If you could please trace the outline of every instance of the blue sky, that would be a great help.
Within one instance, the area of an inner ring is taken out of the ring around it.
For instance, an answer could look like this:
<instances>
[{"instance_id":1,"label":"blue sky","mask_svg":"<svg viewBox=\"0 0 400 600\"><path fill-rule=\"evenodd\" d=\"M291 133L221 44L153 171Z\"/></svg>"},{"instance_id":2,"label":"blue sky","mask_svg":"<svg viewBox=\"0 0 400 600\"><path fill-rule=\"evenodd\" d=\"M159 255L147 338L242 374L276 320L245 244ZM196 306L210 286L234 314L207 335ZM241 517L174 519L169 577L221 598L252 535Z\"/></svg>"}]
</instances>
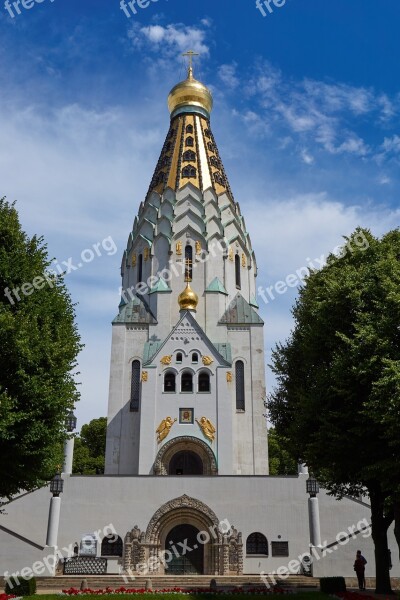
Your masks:
<instances>
[{"instance_id":1,"label":"blue sky","mask_svg":"<svg viewBox=\"0 0 400 600\"><path fill-rule=\"evenodd\" d=\"M236 200L240 203L258 257L260 286L268 287L330 251L359 224L379 235L399 225L400 91L398 62L400 57L399 0L289 0L264 18L253 0L203 0L197 3L178 0L157 0L127 19L116 0L43 0L11 18L0 0L0 194L17 200L23 226L29 233L44 234L51 257L77 264L83 251L111 236L116 248L100 246L101 254L65 278L77 307L78 322L85 348L80 357L81 401L77 409L80 424L106 414L111 331L110 322L117 312L120 259L139 204L144 198L168 127L167 93L185 74L181 53L192 47L202 54L196 65L196 76L212 88L215 104L211 123ZM260 299L261 312L265 322L267 359L273 344L289 336L295 289L266 304Z\"/></svg>"}]
</instances>

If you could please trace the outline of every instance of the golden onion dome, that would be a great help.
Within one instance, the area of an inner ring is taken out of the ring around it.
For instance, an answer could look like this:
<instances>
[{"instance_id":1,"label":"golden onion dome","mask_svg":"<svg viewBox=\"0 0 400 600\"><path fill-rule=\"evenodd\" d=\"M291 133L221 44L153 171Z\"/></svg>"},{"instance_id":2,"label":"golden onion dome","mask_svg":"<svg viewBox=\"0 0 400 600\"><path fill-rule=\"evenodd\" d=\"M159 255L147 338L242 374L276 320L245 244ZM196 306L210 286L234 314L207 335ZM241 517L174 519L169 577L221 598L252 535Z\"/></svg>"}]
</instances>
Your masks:
<instances>
[{"instance_id":1,"label":"golden onion dome","mask_svg":"<svg viewBox=\"0 0 400 600\"><path fill-rule=\"evenodd\" d=\"M187 79L177 84L171 91L168 97L168 107L172 116L177 110L182 109L184 112L184 107L197 107L201 112L205 111L207 117L209 117L213 106L213 99L210 91L205 85L198 81L193 76L193 71L192 67L189 67Z\"/></svg>"},{"instance_id":2,"label":"golden onion dome","mask_svg":"<svg viewBox=\"0 0 400 600\"><path fill-rule=\"evenodd\" d=\"M179 305L181 310L191 310L195 311L197 307L199 300L198 296L191 288L189 282L188 282L184 291L179 295L178 300Z\"/></svg>"}]
</instances>

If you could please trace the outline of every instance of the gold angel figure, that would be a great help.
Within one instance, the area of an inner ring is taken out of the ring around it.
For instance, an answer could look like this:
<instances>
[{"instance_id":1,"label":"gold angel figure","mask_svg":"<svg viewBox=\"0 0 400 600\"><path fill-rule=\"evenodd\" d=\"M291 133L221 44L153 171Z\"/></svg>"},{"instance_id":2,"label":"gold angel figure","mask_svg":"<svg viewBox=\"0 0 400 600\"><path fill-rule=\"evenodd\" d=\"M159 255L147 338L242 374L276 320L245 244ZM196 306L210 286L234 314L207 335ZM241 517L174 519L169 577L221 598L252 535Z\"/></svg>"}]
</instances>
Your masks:
<instances>
[{"instance_id":1,"label":"gold angel figure","mask_svg":"<svg viewBox=\"0 0 400 600\"><path fill-rule=\"evenodd\" d=\"M132 256L132 267L136 267L137 261L137 255L134 253Z\"/></svg>"},{"instance_id":2,"label":"gold angel figure","mask_svg":"<svg viewBox=\"0 0 400 600\"><path fill-rule=\"evenodd\" d=\"M202 246L200 241L196 241L195 243L196 255L200 255L202 251Z\"/></svg>"},{"instance_id":3,"label":"gold angel figure","mask_svg":"<svg viewBox=\"0 0 400 600\"><path fill-rule=\"evenodd\" d=\"M228 383L232 382L233 379L232 372L227 372L226 375L226 379Z\"/></svg>"},{"instance_id":4,"label":"gold angel figure","mask_svg":"<svg viewBox=\"0 0 400 600\"><path fill-rule=\"evenodd\" d=\"M203 356L202 361L205 366L209 366L210 365L214 362L212 357L208 356Z\"/></svg>"},{"instance_id":5,"label":"gold angel figure","mask_svg":"<svg viewBox=\"0 0 400 600\"><path fill-rule=\"evenodd\" d=\"M147 382L148 380L148 372L146 371L142 371L142 378L141 376L142 382Z\"/></svg>"},{"instance_id":6,"label":"gold angel figure","mask_svg":"<svg viewBox=\"0 0 400 600\"><path fill-rule=\"evenodd\" d=\"M247 265L247 261L246 256L243 252L242 255L242 267L246 267Z\"/></svg>"},{"instance_id":7,"label":"gold angel figure","mask_svg":"<svg viewBox=\"0 0 400 600\"><path fill-rule=\"evenodd\" d=\"M175 417L174 421L171 417L168 416L162 421L156 431L158 435L157 441L160 443L168 436L172 427L177 420Z\"/></svg>"},{"instance_id":8,"label":"gold angel figure","mask_svg":"<svg viewBox=\"0 0 400 600\"><path fill-rule=\"evenodd\" d=\"M234 260L234 252L232 247L230 247L229 250L229 260L233 262Z\"/></svg>"},{"instance_id":9,"label":"gold angel figure","mask_svg":"<svg viewBox=\"0 0 400 600\"><path fill-rule=\"evenodd\" d=\"M204 435L204 436L212 442L216 439L215 438L216 429L212 423L209 419L203 416L200 420L196 419L196 420Z\"/></svg>"},{"instance_id":10,"label":"gold angel figure","mask_svg":"<svg viewBox=\"0 0 400 600\"><path fill-rule=\"evenodd\" d=\"M176 255L181 256L182 254L182 250L183 246L181 241L178 241L176 244Z\"/></svg>"},{"instance_id":11,"label":"gold angel figure","mask_svg":"<svg viewBox=\"0 0 400 600\"><path fill-rule=\"evenodd\" d=\"M150 249L147 247L145 247L144 250L144 261L148 261L150 254Z\"/></svg>"},{"instance_id":12,"label":"gold angel figure","mask_svg":"<svg viewBox=\"0 0 400 600\"><path fill-rule=\"evenodd\" d=\"M162 358L160 362L164 365L170 365L172 361L172 355L167 355L163 357Z\"/></svg>"}]
</instances>

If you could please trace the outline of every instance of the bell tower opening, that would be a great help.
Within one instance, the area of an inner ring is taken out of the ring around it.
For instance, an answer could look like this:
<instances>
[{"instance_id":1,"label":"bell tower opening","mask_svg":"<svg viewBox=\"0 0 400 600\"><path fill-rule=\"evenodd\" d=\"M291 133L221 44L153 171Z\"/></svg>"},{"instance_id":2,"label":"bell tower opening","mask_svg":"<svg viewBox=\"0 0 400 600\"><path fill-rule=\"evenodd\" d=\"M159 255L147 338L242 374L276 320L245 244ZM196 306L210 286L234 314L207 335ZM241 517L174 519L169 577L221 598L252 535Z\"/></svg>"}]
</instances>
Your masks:
<instances>
[{"instance_id":1,"label":"bell tower opening","mask_svg":"<svg viewBox=\"0 0 400 600\"><path fill-rule=\"evenodd\" d=\"M195 452L188 450L182 450L174 454L169 463L168 475L204 475L204 467L202 459Z\"/></svg>"}]
</instances>

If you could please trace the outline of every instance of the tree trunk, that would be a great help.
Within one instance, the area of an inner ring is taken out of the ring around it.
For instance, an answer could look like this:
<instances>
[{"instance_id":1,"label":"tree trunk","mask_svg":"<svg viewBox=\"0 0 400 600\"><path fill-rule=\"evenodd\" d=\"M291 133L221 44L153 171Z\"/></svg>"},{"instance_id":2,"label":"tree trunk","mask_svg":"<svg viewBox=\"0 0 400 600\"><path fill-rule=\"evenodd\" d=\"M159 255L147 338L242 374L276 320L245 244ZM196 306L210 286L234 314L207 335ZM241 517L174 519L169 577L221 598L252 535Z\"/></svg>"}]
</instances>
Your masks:
<instances>
[{"instance_id":1,"label":"tree trunk","mask_svg":"<svg viewBox=\"0 0 400 600\"><path fill-rule=\"evenodd\" d=\"M376 580L376 586L375 593L380 594L393 594L391 587L389 564L389 558L387 534L387 530L393 519L392 517L385 517L384 508L384 504L385 498L379 485L378 485L369 490L371 506L372 537L374 542L375 550Z\"/></svg>"},{"instance_id":2,"label":"tree trunk","mask_svg":"<svg viewBox=\"0 0 400 600\"><path fill-rule=\"evenodd\" d=\"M399 561L400 559L400 498L396 497L393 507L394 507L394 517L395 523L394 532L395 536L399 549Z\"/></svg>"}]
</instances>

